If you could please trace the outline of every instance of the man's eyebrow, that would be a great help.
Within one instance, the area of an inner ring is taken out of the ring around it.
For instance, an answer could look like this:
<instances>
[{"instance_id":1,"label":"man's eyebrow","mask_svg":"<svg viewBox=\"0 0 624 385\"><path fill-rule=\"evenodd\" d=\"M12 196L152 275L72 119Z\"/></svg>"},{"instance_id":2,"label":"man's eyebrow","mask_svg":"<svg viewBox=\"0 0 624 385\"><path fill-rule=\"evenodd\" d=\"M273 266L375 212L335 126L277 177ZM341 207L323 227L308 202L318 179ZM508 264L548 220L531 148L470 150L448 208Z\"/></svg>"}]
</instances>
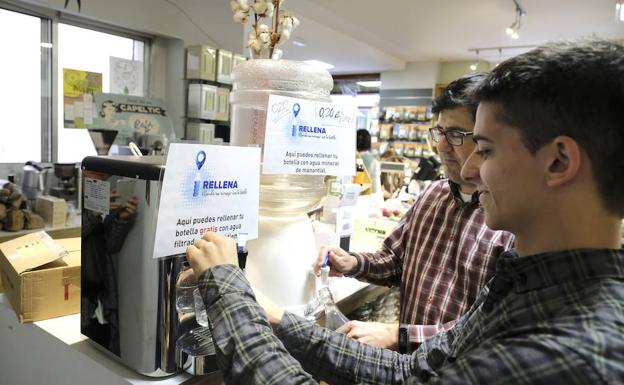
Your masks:
<instances>
[{"instance_id":1,"label":"man's eyebrow","mask_svg":"<svg viewBox=\"0 0 624 385\"><path fill-rule=\"evenodd\" d=\"M479 143L477 142L482 141L492 142L492 140L482 135L474 135L473 134L472 139L475 143Z\"/></svg>"}]
</instances>

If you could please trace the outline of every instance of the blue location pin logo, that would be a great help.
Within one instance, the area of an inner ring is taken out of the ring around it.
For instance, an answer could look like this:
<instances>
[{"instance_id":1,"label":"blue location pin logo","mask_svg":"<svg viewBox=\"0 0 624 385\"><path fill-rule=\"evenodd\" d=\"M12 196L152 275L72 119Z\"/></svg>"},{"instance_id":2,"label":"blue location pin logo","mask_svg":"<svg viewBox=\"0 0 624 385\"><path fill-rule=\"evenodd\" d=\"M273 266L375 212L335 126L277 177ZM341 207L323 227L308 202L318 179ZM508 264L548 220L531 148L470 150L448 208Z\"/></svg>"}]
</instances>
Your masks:
<instances>
[{"instance_id":1,"label":"blue location pin logo","mask_svg":"<svg viewBox=\"0 0 624 385\"><path fill-rule=\"evenodd\" d=\"M196 163L198 170L199 171L205 162L206 158L206 153L202 150L197 153L196 158ZM194 181L193 193L193 197L195 197L199 195L201 181L201 177L199 173L200 172L198 172Z\"/></svg>"},{"instance_id":2,"label":"blue location pin logo","mask_svg":"<svg viewBox=\"0 0 624 385\"><path fill-rule=\"evenodd\" d=\"M198 170L200 170L204 163L206 159L206 153L202 150L198 152L196 156L196 163Z\"/></svg>"},{"instance_id":3,"label":"blue location pin logo","mask_svg":"<svg viewBox=\"0 0 624 385\"><path fill-rule=\"evenodd\" d=\"M295 117L296 119L300 111L300 107L299 103L294 103L293 108L293 113ZM295 137L296 135L296 123L295 125L293 121L292 128L292 137Z\"/></svg>"}]
</instances>

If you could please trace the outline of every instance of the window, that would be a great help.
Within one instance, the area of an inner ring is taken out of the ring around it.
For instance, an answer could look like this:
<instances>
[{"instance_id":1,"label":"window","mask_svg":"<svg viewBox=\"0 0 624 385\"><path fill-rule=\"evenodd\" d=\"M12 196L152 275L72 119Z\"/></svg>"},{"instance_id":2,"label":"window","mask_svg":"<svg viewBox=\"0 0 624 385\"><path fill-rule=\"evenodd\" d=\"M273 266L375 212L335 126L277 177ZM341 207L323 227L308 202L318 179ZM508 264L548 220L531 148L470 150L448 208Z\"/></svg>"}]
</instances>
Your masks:
<instances>
[{"instance_id":1,"label":"window","mask_svg":"<svg viewBox=\"0 0 624 385\"><path fill-rule=\"evenodd\" d=\"M145 45L143 41L61 23L58 24L58 71L57 75L59 80L58 95L58 129L57 162L80 162L85 156L96 155L95 149L86 129L74 128L67 128L64 119L65 109L63 83L63 69L71 69L101 74L101 88L103 93L110 92L110 57L144 62ZM144 87L139 87L141 91L135 94L143 97ZM89 114L96 113L90 109Z\"/></svg>"},{"instance_id":2,"label":"window","mask_svg":"<svg viewBox=\"0 0 624 385\"><path fill-rule=\"evenodd\" d=\"M42 134L48 125L42 123L42 113L45 107L42 101L42 87L47 87L47 81L42 81L43 73L42 69L48 64L47 59L50 48L49 44L42 44L42 37L48 25L47 20L32 16L7 10L0 9L0 43L3 53L0 65L0 163L21 163L29 160L42 161L42 138Z\"/></svg>"}]
</instances>

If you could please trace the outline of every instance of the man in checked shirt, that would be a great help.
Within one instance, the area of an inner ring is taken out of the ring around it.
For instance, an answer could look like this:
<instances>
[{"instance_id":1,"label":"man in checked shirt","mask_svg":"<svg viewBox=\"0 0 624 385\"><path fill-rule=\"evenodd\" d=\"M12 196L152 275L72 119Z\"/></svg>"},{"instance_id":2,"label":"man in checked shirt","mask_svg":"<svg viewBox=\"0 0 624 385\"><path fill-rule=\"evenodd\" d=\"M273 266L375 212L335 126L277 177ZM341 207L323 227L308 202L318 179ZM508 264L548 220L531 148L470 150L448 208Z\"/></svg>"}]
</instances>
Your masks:
<instances>
[{"instance_id":1,"label":"man in checked shirt","mask_svg":"<svg viewBox=\"0 0 624 385\"><path fill-rule=\"evenodd\" d=\"M590 40L585 42L548 44L499 64L476 89L475 96L479 102L473 138L478 146L463 166L462 177L476 185L489 227L515 233L515 251L505 252L497 259L495 273L466 314L451 329L426 340L410 355L370 346L281 310L253 292L238 266L234 240L209 232L186 251L200 281L199 285L206 307L219 365L228 384L312 384L321 379L333 385L362 383L508 384L624 384L624 250L620 248L620 222L624 215L624 116L620 107L624 104L624 45L604 40ZM255 300L263 302L266 313Z\"/></svg>"},{"instance_id":2,"label":"man in checked shirt","mask_svg":"<svg viewBox=\"0 0 624 385\"><path fill-rule=\"evenodd\" d=\"M470 98L470 90L485 77L485 73L473 73L451 82L433 102L432 111L438 115L437 124L430 129L431 138L435 143L448 179L432 182L422 193L394 230L385 240L380 251L364 253L349 253L339 248L322 248L313 267L318 275L327 252L329 252L331 265L330 275L344 275L375 284L400 287L400 324L352 321L337 330L370 345L398 350L403 353L409 353L425 340L441 331L450 329L474 302L479 291L493 274L496 258L513 244L513 235L507 232L492 230L486 226L483 211L479 205L476 186L459 175L462 166L476 146L472 139L477 103Z\"/></svg>"}]
</instances>

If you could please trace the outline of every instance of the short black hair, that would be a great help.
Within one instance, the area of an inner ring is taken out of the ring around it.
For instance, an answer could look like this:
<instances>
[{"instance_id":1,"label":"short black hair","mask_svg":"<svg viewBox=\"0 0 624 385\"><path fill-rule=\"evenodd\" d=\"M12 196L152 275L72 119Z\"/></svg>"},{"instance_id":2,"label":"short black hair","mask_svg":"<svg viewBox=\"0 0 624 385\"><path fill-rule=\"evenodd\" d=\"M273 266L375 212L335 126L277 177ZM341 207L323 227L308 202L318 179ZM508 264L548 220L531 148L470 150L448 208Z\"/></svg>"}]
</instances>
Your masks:
<instances>
[{"instance_id":1,"label":"short black hair","mask_svg":"<svg viewBox=\"0 0 624 385\"><path fill-rule=\"evenodd\" d=\"M624 169L624 117L622 110L624 103L624 46L616 42L599 39L586 39L573 42L557 42L547 44L505 61L492 70L474 91L474 100L480 102L493 102L497 109L497 119L520 131L524 145L533 154L558 136L567 136L573 139L584 149L591 161L591 169L605 208L620 217L624 217L624 179L621 174Z\"/></svg>"},{"instance_id":2,"label":"short black hair","mask_svg":"<svg viewBox=\"0 0 624 385\"><path fill-rule=\"evenodd\" d=\"M366 151L370 149L371 147L371 136L367 129L358 129L356 133L356 147L357 151Z\"/></svg>"},{"instance_id":3,"label":"short black hair","mask_svg":"<svg viewBox=\"0 0 624 385\"><path fill-rule=\"evenodd\" d=\"M472 114L473 121L475 117L478 104L471 96L474 88L485 78L486 74L481 72L477 72L475 73L467 74L453 81L446 86L442 92L443 93L432 101L432 111L435 115L444 110L451 109L464 106L469 108Z\"/></svg>"}]
</instances>

